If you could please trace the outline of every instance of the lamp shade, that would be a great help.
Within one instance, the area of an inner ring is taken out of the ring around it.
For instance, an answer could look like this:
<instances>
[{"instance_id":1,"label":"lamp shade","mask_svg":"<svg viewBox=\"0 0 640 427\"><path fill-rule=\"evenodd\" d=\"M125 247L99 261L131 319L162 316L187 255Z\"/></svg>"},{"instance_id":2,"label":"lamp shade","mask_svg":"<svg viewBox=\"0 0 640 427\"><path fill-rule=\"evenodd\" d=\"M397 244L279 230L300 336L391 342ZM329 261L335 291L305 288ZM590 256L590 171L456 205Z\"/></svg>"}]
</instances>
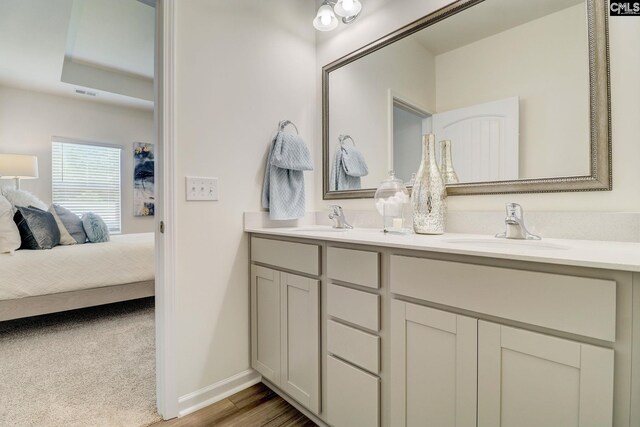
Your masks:
<instances>
[{"instance_id":1,"label":"lamp shade","mask_svg":"<svg viewBox=\"0 0 640 427\"><path fill-rule=\"evenodd\" d=\"M0 177L5 178L33 179L38 178L38 161L36 156L8 154L0 154Z\"/></svg>"}]
</instances>

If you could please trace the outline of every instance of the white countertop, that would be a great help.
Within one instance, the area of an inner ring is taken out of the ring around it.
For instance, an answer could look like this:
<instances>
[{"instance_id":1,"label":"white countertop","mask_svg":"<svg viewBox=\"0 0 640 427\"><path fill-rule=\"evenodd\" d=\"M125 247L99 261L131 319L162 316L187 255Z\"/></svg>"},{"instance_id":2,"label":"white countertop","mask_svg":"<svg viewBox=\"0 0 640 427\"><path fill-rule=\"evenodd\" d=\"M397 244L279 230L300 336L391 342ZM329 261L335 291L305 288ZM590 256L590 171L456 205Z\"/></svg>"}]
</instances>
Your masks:
<instances>
[{"instance_id":1,"label":"white countertop","mask_svg":"<svg viewBox=\"0 0 640 427\"><path fill-rule=\"evenodd\" d=\"M379 229L358 228L345 231L335 231L329 226L312 225L287 228L244 227L246 232L277 236L283 236L337 242L455 254L487 257L514 260L626 271L640 272L640 243L555 239L544 239L540 241L529 241L498 239L488 235L446 233L442 235L420 235L416 234L402 235L384 233Z\"/></svg>"}]
</instances>

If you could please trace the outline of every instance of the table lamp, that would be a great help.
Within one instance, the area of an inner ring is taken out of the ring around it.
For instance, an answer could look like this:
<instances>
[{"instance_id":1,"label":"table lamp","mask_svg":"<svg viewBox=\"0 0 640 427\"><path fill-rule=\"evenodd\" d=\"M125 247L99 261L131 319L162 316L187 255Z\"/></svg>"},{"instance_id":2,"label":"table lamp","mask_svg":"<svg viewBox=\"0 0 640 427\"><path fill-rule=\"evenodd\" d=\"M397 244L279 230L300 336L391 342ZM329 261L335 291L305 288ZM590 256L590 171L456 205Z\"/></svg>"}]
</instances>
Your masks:
<instances>
[{"instance_id":1,"label":"table lamp","mask_svg":"<svg viewBox=\"0 0 640 427\"><path fill-rule=\"evenodd\" d=\"M15 179L16 189L20 189L20 179L33 179L38 178L38 162L36 156L26 155L4 154L0 154L0 178L5 179Z\"/></svg>"}]
</instances>

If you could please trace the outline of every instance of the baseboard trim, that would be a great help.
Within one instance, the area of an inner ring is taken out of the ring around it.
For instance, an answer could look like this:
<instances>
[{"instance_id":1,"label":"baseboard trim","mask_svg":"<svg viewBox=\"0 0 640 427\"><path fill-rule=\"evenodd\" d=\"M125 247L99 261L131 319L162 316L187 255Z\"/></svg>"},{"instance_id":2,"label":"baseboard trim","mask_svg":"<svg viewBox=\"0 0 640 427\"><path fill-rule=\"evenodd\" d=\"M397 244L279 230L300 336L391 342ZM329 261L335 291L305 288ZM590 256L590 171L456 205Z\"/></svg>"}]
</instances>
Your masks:
<instances>
[{"instance_id":1,"label":"baseboard trim","mask_svg":"<svg viewBox=\"0 0 640 427\"><path fill-rule=\"evenodd\" d=\"M252 369L248 369L228 378L195 391L180 397L178 407L178 416L182 417L226 398L255 384L261 382L262 378L260 374Z\"/></svg>"},{"instance_id":2,"label":"baseboard trim","mask_svg":"<svg viewBox=\"0 0 640 427\"><path fill-rule=\"evenodd\" d=\"M321 427L329 427L319 416L311 412L310 411L284 392L278 387L264 378L262 378L262 382L268 387L303 414L312 421ZM321 412L325 411L323 408Z\"/></svg>"}]
</instances>

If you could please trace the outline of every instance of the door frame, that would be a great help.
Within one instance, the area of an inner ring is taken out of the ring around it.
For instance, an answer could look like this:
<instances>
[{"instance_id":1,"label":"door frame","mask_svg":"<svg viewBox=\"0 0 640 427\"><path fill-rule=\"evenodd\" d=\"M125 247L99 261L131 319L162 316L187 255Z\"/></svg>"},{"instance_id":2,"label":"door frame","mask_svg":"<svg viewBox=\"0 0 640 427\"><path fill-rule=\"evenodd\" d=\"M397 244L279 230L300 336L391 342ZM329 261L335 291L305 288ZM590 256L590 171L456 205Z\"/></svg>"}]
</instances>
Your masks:
<instances>
[{"instance_id":1,"label":"door frame","mask_svg":"<svg viewBox=\"0 0 640 427\"><path fill-rule=\"evenodd\" d=\"M177 362L176 356L177 342L175 296L176 222L176 199L177 195L175 157L175 23L175 0L156 0L155 76L154 83L155 100L154 117L158 161L156 162L157 192L155 224L155 326L156 352L156 390L158 412L165 420L178 417Z\"/></svg>"},{"instance_id":2,"label":"door frame","mask_svg":"<svg viewBox=\"0 0 640 427\"><path fill-rule=\"evenodd\" d=\"M428 119L434 114L431 110L421 103L406 96L393 89L389 88L387 91L387 142L388 164L388 171L394 170L394 107L397 105L417 115L424 116L423 120Z\"/></svg>"}]
</instances>

